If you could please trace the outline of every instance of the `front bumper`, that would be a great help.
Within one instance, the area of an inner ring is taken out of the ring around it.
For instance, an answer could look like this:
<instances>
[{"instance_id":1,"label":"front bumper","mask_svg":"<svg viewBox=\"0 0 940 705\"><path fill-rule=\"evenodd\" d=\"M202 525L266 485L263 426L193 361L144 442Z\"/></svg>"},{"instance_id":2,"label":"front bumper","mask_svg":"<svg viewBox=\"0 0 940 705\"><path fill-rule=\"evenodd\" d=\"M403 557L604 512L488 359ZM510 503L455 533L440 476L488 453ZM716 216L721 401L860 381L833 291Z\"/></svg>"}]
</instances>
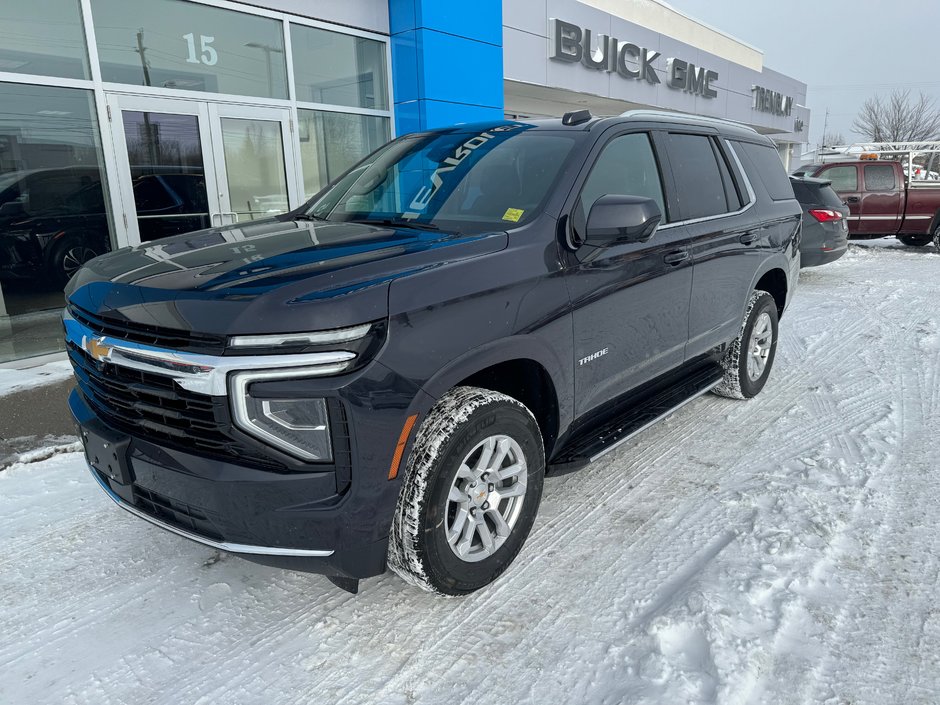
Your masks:
<instances>
[{"instance_id":1,"label":"front bumper","mask_svg":"<svg viewBox=\"0 0 940 705\"><path fill-rule=\"evenodd\" d=\"M97 415L77 388L69 397L70 410L82 433L90 469L101 489L123 509L181 537L264 564L346 578L361 579L384 573L388 536L400 481L388 481L386 474L405 413L416 402L414 389L380 365L371 365L338 391L349 412L349 426L370 429L361 439L352 441L352 480L339 490L336 465L314 464L304 470L276 471L200 455L114 428ZM121 448L127 475L112 477L92 467L92 453L86 435L107 439ZM360 401L379 384L386 391L381 408L369 408ZM337 378L303 381L317 395L336 382Z\"/></svg>"}]
</instances>

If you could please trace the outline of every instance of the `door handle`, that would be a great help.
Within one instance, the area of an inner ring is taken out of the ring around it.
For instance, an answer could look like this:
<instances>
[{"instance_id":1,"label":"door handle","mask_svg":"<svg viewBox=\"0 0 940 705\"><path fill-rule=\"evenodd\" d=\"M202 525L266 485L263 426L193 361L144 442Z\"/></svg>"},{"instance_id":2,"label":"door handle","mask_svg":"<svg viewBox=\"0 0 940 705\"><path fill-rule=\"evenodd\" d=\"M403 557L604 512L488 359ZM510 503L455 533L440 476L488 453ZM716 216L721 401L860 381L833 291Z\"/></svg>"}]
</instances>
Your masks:
<instances>
[{"instance_id":1,"label":"door handle","mask_svg":"<svg viewBox=\"0 0 940 705\"><path fill-rule=\"evenodd\" d=\"M860 198L856 196L849 196L851 197L847 197L845 201L846 205L850 203L856 203L860 202Z\"/></svg>"},{"instance_id":2,"label":"door handle","mask_svg":"<svg viewBox=\"0 0 940 705\"><path fill-rule=\"evenodd\" d=\"M748 232L743 234L739 237L739 240L742 244L747 245L753 244L755 242L759 239L759 234L752 232Z\"/></svg>"},{"instance_id":3,"label":"door handle","mask_svg":"<svg viewBox=\"0 0 940 705\"><path fill-rule=\"evenodd\" d=\"M688 250L679 250L663 256L663 261L668 264L677 264L689 258L690 255Z\"/></svg>"}]
</instances>

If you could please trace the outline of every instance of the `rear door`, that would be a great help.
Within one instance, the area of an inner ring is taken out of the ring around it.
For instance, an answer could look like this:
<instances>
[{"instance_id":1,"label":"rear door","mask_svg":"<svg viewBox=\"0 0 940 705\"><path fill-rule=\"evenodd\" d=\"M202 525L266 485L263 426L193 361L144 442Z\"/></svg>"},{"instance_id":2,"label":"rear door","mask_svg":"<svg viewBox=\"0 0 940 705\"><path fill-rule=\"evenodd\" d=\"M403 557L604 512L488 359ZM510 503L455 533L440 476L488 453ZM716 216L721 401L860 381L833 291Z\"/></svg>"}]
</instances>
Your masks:
<instances>
[{"instance_id":1,"label":"rear door","mask_svg":"<svg viewBox=\"0 0 940 705\"><path fill-rule=\"evenodd\" d=\"M903 197L902 186L897 177L897 170L894 164L882 163L884 164L873 163L863 165L863 187L859 215L858 234L895 234L900 227Z\"/></svg>"},{"instance_id":2,"label":"rear door","mask_svg":"<svg viewBox=\"0 0 940 705\"><path fill-rule=\"evenodd\" d=\"M742 171L727 143L711 134L671 132L665 139L669 162L675 181L674 199L689 236L694 268L686 359L691 359L736 336L751 281L760 261L757 251L766 235L753 208L754 198L741 177Z\"/></svg>"},{"instance_id":3,"label":"rear door","mask_svg":"<svg viewBox=\"0 0 940 705\"><path fill-rule=\"evenodd\" d=\"M682 226L657 230L648 242L621 244L603 248L582 245L574 254L565 273L573 308L576 415L582 414L683 363L688 332L689 303L692 280L692 263L687 232ZM617 132L605 139L570 207L569 228L573 238L582 238L592 203L605 194L642 195L658 202L666 223L671 217L665 201L661 162L649 132Z\"/></svg>"},{"instance_id":4,"label":"rear door","mask_svg":"<svg viewBox=\"0 0 940 705\"><path fill-rule=\"evenodd\" d=\"M829 180L832 188L839 196L849 209L848 223L850 234L859 233L861 208L861 182L856 165L834 165L825 167L816 173L814 177Z\"/></svg>"}]
</instances>

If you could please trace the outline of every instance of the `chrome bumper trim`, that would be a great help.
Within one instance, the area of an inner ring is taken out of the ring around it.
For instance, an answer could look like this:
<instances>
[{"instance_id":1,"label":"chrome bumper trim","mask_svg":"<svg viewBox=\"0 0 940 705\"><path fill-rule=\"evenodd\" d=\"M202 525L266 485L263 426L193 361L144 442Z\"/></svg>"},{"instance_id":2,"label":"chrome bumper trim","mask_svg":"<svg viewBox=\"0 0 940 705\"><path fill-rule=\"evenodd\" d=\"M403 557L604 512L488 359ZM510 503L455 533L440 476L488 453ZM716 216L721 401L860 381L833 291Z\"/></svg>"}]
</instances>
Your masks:
<instances>
[{"instance_id":1,"label":"chrome bumper trim","mask_svg":"<svg viewBox=\"0 0 940 705\"><path fill-rule=\"evenodd\" d=\"M115 365L171 377L183 388L193 392L214 396L226 396L228 392L227 378L229 372L262 369L293 369L298 378L331 375L344 371L355 357L355 353L344 351L298 354L229 356L215 356L175 351L99 335L73 318L66 309L63 315L67 341L78 347L98 362L107 362Z\"/></svg>"},{"instance_id":2,"label":"chrome bumper trim","mask_svg":"<svg viewBox=\"0 0 940 705\"><path fill-rule=\"evenodd\" d=\"M118 506L132 514L160 528L190 540L216 549L234 553L274 556L315 557L327 557L333 554L333 550L313 550L258 546L215 541L181 529L171 525L151 516L128 504L113 492L101 479L93 468L89 464L89 471L98 484L104 491Z\"/></svg>"}]
</instances>

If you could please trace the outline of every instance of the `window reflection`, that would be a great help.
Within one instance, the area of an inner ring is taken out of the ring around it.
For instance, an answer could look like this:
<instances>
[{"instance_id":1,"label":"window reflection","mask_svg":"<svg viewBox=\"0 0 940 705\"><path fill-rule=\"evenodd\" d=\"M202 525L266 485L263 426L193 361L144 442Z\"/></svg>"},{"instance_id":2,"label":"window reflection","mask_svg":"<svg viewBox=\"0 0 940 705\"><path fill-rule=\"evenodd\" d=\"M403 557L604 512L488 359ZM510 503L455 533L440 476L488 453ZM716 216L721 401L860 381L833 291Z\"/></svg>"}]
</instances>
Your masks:
<instances>
[{"instance_id":1,"label":"window reflection","mask_svg":"<svg viewBox=\"0 0 940 705\"><path fill-rule=\"evenodd\" d=\"M187 90L287 99L286 62L283 37L283 24L278 20L245 14L230 10L177 0L93 0L92 5L103 81Z\"/></svg>"},{"instance_id":2,"label":"window reflection","mask_svg":"<svg viewBox=\"0 0 940 705\"><path fill-rule=\"evenodd\" d=\"M79 0L26 0L0 2L0 71L80 79L89 79L90 75L79 4Z\"/></svg>"},{"instance_id":3,"label":"window reflection","mask_svg":"<svg viewBox=\"0 0 940 705\"><path fill-rule=\"evenodd\" d=\"M105 200L104 172L91 91L0 82L0 316L11 316L9 329L0 329L0 361L44 353L62 346L59 311L63 305L62 287L82 263L110 249L109 220Z\"/></svg>"},{"instance_id":4,"label":"window reflection","mask_svg":"<svg viewBox=\"0 0 940 705\"><path fill-rule=\"evenodd\" d=\"M389 141L389 118L308 110L298 110L299 130L305 199L311 197L361 159Z\"/></svg>"},{"instance_id":5,"label":"window reflection","mask_svg":"<svg viewBox=\"0 0 940 705\"><path fill-rule=\"evenodd\" d=\"M386 109L388 101L385 56L385 44L374 40L357 37L321 29L291 24L291 43L297 99L301 101L369 108Z\"/></svg>"}]
</instances>

